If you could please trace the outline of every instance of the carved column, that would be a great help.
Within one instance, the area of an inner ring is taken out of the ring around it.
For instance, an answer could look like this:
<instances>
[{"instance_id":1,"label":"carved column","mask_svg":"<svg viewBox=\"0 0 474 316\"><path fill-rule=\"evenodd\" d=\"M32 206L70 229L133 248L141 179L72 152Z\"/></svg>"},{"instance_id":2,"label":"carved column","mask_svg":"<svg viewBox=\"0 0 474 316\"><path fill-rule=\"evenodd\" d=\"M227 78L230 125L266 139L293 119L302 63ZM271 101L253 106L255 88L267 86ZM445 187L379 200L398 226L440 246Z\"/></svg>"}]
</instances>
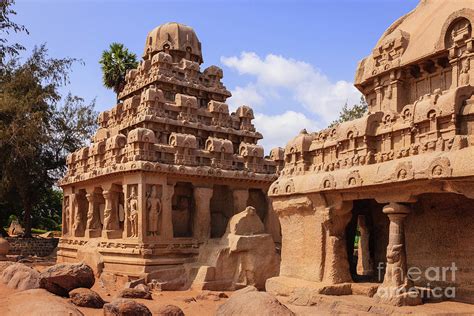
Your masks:
<instances>
[{"instance_id":1,"label":"carved column","mask_svg":"<svg viewBox=\"0 0 474 316\"><path fill-rule=\"evenodd\" d=\"M324 252L323 261L324 266L322 270L323 274L321 279L324 283L333 284L348 282L352 281L347 255L345 233L345 229L351 218L352 205L352 201L341 201L335 205L331 205L325 208L323 212L323 226L325 230Z\"/></svg>"},{"instance_id":2,"label":"carved column","mask_svg":"<svg viewBox=\"0 0 474 316\"><path fill-rule=\"evenodd\" d=\"M105 200L104 217L104 222L102 234L104 238L119 238L120 236L119 226L118 207L118 193L110 187L103 191L103 196Z\"/></svg>"},{"instance_id":3,"label":"carved column","mask_svg":"<svg viewBox=\"0 0 474 316\"><path fill-rule=\"evenodd\" d=\"M360 275L369 276L373 274L373 265L370 252L369 246L370 232L366 222L366 215L358 215L358 225L360 233L360 238L358 244L358 253L357 270L357 274Z\"/></svg>"},{"instance_id":4,"label":"carved column","mask_svg":"<svg viewBox=\"0 0 474 316\"><path fill-rule=\"evenodd\" d=\"M85 236L89 238L93 238L100 237L101 233L101 228L99 211L96 202L96 197L93 188L91 191L87 191L86 197L88 202L87 222L86 227L86 231Z\"/></svg>"},{"instance_id":5,"label":"carved column","mask_svg":"<svg viewBox=\"0 0 474 316\"><path fill-rule=\"evenodd\" d=\"M374 90L376 93L376 100L377 110L380 111L382 110L383 96L383 86L377 85L374 89Z\"/></svg>"},{"instance_id":6,"label":"carved column","mask_svg":"<svg viewBox=\"0 0 474 316\"><path fill-rule=\"evenodd\" d=\"M122 191L124 195L124 206L123 204L124 212L124 230L123 228L122 238L128 238L128 237L130 234L129 212L128 206L127 199L129 195L128 185L127 184L123 184L122 187Z\"/></svg>"},{"instance_id":7,"label":"carved column","mask_svg":"<svg viewBox=\"0 0 474 316\"><path fill-rule=\"evenodd\" d=\"M278 217L278 216L275 211L274 211L272 202L268 196L268 192L265 192L265 196L267 203L267 215L264 222L266 232L267 232L272 235L273 241L276 243L281 244L282 240L280 223Z\"/></svg>"},{"instance_id":8,"label":"carved column","mask_svg":"<svg viewBox=\"0 0 474 316\"><path fill-rule=\"evenodd\" d=\"M62 236L69 236L70 234L70 230L71 224L70 226L71 218L71 208L72 210L71 203L71 196L65 194L63 200L62 224Z\"/></svg>"},{"instance_id":9,"label":"carved column","mask_svg":"<svg viewBox=\"0 0 474 316\"><path fill-rule=\"evenodd\" d=\"M163 186L162 210L161 232L164 239L172 239L173 237L172 209L172 200L174 192L174 188L175 184L170 184Z\"/></svg>"},{"instance_id":10,"label":"carved column","mask_svg":"<svg viewBox=\"0 0 474 316\"><path fill-rule=\"evenodd\" d=\"M84 237L85 225L86 220L85 215L84 217L86 210L84 209L83 200L82 202L83 195L82 197L80 193L75 193L72 195L73 199L73 207L74 213L73 211L74 216L73 221L73 233L75 237Z\"/></svg>"},{"instance_id":11,"label":"carved column","mask_svg":"<svg viewBox=\"0 0 474 316\"><path fill-rule=\"evenodd\" d=\"M404 305L417 305L421 303L420 293L414 289L412 283L407 276L406 249L404 227L404 221L406 217L410 212L410 208L402 204L393 202L383 207L383 212L388 215L390 221L389 230L389 242L387 248L387 264L383 283L379 288L375 296L376 300L383 303L399 306Z\"/></svg>"},{"instance_id":12,"label":"carved column","mask_svg":"<svg viewBox=\"0 0 474 316\"><path fill-rule=\"evenodd\" d=\"M240 213L240 212L244 211L247 206L248 199L249 197L249 193L248 189L234 189L233 192L234 212L234 214Z\"/></svg>"},{"instance_id":13,"label":"carved column","mask_svg":"<svg viewBox=\"0 0 474 316\"><path fill-rule=\"evenodd\" d=\"M194 217L194 224L193 222L194 230L194 237L200 241L207 240L210 236L211 215L210 212L210 201L213 195L213 189L208 187L194 187L194 196L196 208L196 213Z\"/></svg>"},{"instance_id":14,"label":"carved column","mask_svg":"<svg viewBox=\"0 0 474 316\"><path fill-rule=\"evenodd\" d=\"M138 217L138 239L141 243L143 241L146 235L146 221L147 217L146 212L146 198L145 200L146 192L146 185L144 182L142 177L140 177L140 181L138 184L138 212L139 210Z\"/></svg>"}]
</instances>

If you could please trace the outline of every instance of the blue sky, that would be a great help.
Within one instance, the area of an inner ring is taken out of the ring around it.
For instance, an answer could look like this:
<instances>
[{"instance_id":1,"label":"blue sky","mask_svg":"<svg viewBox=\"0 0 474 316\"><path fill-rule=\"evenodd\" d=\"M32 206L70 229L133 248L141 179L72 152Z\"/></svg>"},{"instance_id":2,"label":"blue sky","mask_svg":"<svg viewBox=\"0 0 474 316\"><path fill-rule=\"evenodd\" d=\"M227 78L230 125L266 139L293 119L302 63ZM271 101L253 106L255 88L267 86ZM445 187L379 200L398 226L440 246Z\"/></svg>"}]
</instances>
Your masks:
<instances>
[{"instance_id":1,"label":"blue sky","mask_svg":"<svg viewBox=\"0 0 474 316\"><path fill-rule=\"evenodd\" d=\"M282 146L304 126L310 131L323 128L336 117L345 101L355 102L360 95L351 87L358 61L370 53L378 39L391 23L414 8L418 2L414 0L330 0L308 1L183 1L82 0L17 0L14 8L18 13L14 20L27 26L31 34L14 37L30 49L35 45L46 42L51 56L58 57L68 56L82 59L86 65L76 65L66 90L90 100L96 97L98 110L102 111L114 106L114 93L102 87L100 67L98 63L101 53L112 41L120 42L141 57L148 31L165 22L174 21L193 26L202 44L204 60L202 69L214 63L224 69L224 83L235 95L228 101L232 109L243 103L253 106L256 116L255 125L266 137L262 143L267 150L276 145Z\"/></svg>"}]
</instances>

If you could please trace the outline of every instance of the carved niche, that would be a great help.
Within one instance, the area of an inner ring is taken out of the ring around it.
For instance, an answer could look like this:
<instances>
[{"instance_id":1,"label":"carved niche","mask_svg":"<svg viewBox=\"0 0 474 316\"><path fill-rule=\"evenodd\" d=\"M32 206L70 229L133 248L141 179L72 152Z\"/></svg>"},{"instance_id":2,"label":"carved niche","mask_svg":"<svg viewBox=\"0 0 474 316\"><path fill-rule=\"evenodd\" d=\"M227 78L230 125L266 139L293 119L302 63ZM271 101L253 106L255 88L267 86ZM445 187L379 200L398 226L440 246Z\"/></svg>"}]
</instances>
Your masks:
<instances>
[{"instance_id":1,"label":"carved niche","mask_svg":"<svg viewBox=\"0 0 474 316\"><path fill-rule=\"evenodd\" d=\"M137 191L137 185L129 185L129 194L126 200L127 209L126 218L128 222L129 231L127 233L127 237L138 237L138 213L139 203Z\"/></svg>"},{"instance_id":2,"label":"carved niche","mask_svg":"<svg viewBox=\"0 0 474 316\"><path fill-rule=\"evenodd\" d=\"M358 171L356 170L354 170L349 173L346 178L346 187L352 187L361 186L363 182L363 181Z\"/></svg>"},{"instance_id":3,"label":"carved niche","mask_svg":"<svg viewBox=\"0 0 474 316\"><path fill-rule=\"evenodd\" d=\"M435 178L439 178L448 177L452 175L452 170L449 159L445 157L438 157L431 162L427 170L425 171L429 179Z\"/></svg>"},{"instance_id":4,"label":"carved niche","mask_svg":"<svg viewBox=\"0 0 474 316\"><path fill-rule=\"evenodd\" d=\"M410 180L414 178L414 172L413 167L411 162L401 162L403 163L399 163L392 174L390 178L391 181L405 181Z\"/></svg>"},{"instance_id":5,"label":"carved niche","mask_svg":"<svg viewBox=\"0 0 474 316\"><path fill-rule=\"evenodd\" d=\"M162 207L160 195L161 195L159 191L158 185L149 185L147 190L146 197L146 203L147 225L147 235L156 236L160 234L160 230L161 214Z\"/></svg>"},{"instance_id":6,"label":"carved niche","mask_svg":"<svg viewBox=\"0 0 474 316\"><path fill-rule=\"evenodd\" d=\"M322 180L320 185L320 189L325 190L331 189L335 189L336 188L336 184L335 180L333 176L329 174L329 175L324 176Z\"/></svg>"}]
</instances>

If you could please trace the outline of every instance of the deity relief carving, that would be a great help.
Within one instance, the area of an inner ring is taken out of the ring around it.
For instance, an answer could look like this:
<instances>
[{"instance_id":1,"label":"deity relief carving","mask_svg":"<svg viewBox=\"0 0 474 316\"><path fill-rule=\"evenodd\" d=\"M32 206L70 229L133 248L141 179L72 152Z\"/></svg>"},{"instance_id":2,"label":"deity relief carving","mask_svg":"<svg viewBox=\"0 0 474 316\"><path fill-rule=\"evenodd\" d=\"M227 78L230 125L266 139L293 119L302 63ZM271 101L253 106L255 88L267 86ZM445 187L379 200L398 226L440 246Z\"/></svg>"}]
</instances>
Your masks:
<instances>
[{"instance_id":1,"label":"deity relief carving","mask_svg":"<svg viewBox=\"0 0 474 316\"><path fill-rule=\"evenodd\" d=\"M389 179L387 180L392 181L405 181L410 180L414 178L414 172L413 167L411 162L402 162L404 163L399 163Z\"/></svg>"},{"instance_id":2,"label":"deity relief carving","mask_svg":"<svg viewBox=\"0 0 474 316\"><path fill-rule=\"evenodd\" d=\"M356 170L354 170L349 173L346 178L346 186L349 187L358 186L362 185L363 181L358 171Z\"/></svg>"},{"instance_id":3,"label":"deity relief carving","mask_svg":"<svg viewBox=\"0 0 474 316\"><path fill-rule=\"evenodd\" d=\"M84 221L84 216L79 194L75 193L74 195L73 193L73 203L74 215L73 228L74 236L82 236L83 233L85 228Z\"/></svg>"},{"instance_id":4,"label":"deity relief carving","mask_svg":"<svg viewBox=\"0 0 474 316\"><path fill-rule=\"evenodd\" d=\"M428 178L435 178L448 177L452 175L452 169L450 165L451 165L449 159L445 157L439 157L432 161L426 172L428 176Z\"/></svg>"},{"instance_id":5,"label":"deity relief carving","mask_svg":"<svg viewBox=\"0 0 474 316\"><path fill-rule=\"evenodd\" d=\"M333 176L331 175L327 175L322 179L320 187L322 188L320 189L334 189L336 186L336 184Z\"/></svg>"},{"instance_id":6,"label":"deity relief carving","mask_svg":"<svg viewBox=\"0 0 474 316\"><path fill-rule=\"evenodd\" d=\"M470 60L471 59L467 58L462 61L461 66L459 78L459 86L466 86L470 84L470 77L469 73L470 69Z\"/></svg>"},{"instance_id":7,"label":"deity relief carving","mask_svg":"<svg viewBox=\"0 0 474 316\"><path fill-rule=\"evenodd\" d=\"M148 234L155 235L159 235L159 224L161 212L162 207L160 199L157 192L157 185L152 185L150 190L147 191L146 200L146 207L148 218Z\"/></svg>"},{"instance_id":8,"label":"deity relief carving","mask_svg":"<svg viewBox=\"0 0 474 316\"><path fill-rule=\"evenodd\" d=\"M393 245L387 245L387 252L386 256L387 260L387 268L386 272L385 277L396 285L398 286L404 283L403 275L404 271L402 266L403 262L402 258L404 246L403 244L397 244Z\"/></svg>"},{"instance_id":9,"label":"deity relief carving","mask_svg":"<svg viewBox=\"0 0 474 316\"><path fill-rule=\"evenodd\" d=\"M131 186L131 192L128 198L127 199L127 218L130 224L130 231L131 233L130 237L138 237L138 197L136 191L135 186Z\"/></svg>"},{"instance_id":10,"label":"deity relief carving","mask_svg":"<svg viewBox=\"0 0 474 316\"><path fill-rule=\"evenodd\" d=\"M70 213L69 200L69 196L65 196L64 199L63 205L64 221L63 228L62 226L63 235L65 235L69 234L70 220Z\"/></svg>"}]
</instances>

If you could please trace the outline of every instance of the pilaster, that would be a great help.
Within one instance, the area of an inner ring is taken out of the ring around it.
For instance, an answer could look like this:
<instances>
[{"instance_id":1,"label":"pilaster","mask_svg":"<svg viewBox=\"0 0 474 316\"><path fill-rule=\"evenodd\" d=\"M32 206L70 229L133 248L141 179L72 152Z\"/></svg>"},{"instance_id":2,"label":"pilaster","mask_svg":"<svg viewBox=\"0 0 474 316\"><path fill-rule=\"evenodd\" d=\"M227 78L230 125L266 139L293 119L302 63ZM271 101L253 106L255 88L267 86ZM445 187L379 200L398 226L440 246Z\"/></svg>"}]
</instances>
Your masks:
<instances>
[{"instance_id":1,"label":"pilaster","mask_svg":"<svg viewBox=\"0 0 474 316\"><path fill-rule=\"evenodd\" d=\"M200 241L204 241L210 238L210 228L211 222L210 205L210 201L213 195L213 189L209 187L194 187L194 197L196 205L196 213L194 217L194 224L193 222L194 230L194 237Z\"/></svg>"}]
</instances>

